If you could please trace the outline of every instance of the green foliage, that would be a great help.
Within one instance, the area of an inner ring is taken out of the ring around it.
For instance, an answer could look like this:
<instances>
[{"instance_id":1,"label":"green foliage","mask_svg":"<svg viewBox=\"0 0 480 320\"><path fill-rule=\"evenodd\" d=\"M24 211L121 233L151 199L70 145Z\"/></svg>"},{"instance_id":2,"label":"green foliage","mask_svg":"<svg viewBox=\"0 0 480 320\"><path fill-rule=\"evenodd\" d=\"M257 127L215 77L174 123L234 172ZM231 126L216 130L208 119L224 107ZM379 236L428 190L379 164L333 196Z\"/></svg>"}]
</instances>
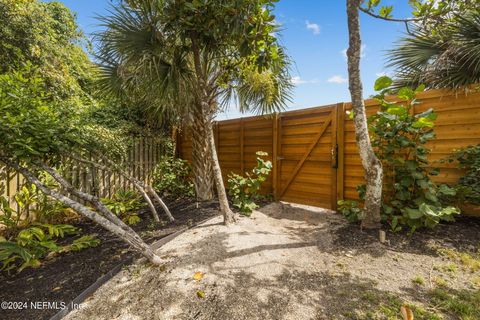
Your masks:
<instances>
[{"instance_id":1,"label":"green foliage","mask_svg":"<svg viewBox=\"0 0 480 320\"><path fill-rule=\"evenodd\" d=\"M133 190L128 190L120 189L110 198L105 198L101 199L102 201L110 211L119 216L122 220L130 225L134 225L141 221L137 211L141 208L142 204L140 200L140 196Z\"/></svg>"},{"instance_id":2,"label":"green foliage","mask_svg":"<svg viewBox=\"0 0 480 320\"><path fill-rule=\"evenodd\" d=\"M170 141L165 141L165 153L156 166L153 175L153 187L160 193L167 196L171 196L176 198L187 197L195 197L195 191L191 175L191 168L187 161L175 157L174 152L174 142Z\"/></svg>"},{"instance_id":3,"label":"green foliage","mask_svg":"<svg viewBox=\"0 0 480 320\"><path fill-rule=\"evenodd\" d=\"M450 288L446 289L442 288L434 288L429 294L431 298L431 303L446 313L456 315L458 319L472 320L480 318L480 290L455 290Z\"/></svg>"},{"instance_id":4,"label":"green foliage","mask_svg":"<svg viewBox=\"0 0 480 320\"><path fill-rule=\"evenodd\" d=\"M13 207L6 197L0 195L0 225L4 226L2 234L8 237L12 234L16 234L20 230L26 228L31 225L33 221L45 223L58 223L65 219L74 215L74 212L57 201L50 198L38 191L34 185L28 183L23 185L17 193L13 196L14 202Z\"/></svg>"},{"instance_id":5,"label":"green foliage","mask_svg":"<svg viewBox=\"0 0 480 320\"><path fill-rule=\"evenodd\" d=\"M238 208L242 214L249 216L258 206L255 202L257 200L262 196L259 193L263 182L265 182L272 169L272 163L269 161L262 158L268 156L268 153L259 151L256 152L257 158L257 164L255 168L253 168L251 173L246 172L244 177L234 173L230 173L228 176L228 193L232 200L234 206Z\"/></svg>"},{"instance_id":6,"label":"green foliage","mask_svg":"<svg viewBox=\"0 0 480 320\"><path fill-rule=\"evenodd\" d=\"M347 200L340 200L336 203L338 204L337 210L342 213L349 222L354 223L359 221L362 220L363 216L363 211L359 206L357 201Z\"/></svg>"},{"instance_id":7,"label":"green foliage","mask_svg":"<svg viewBox=\"0 0 480 320\"><path fill-rule=\"evenodd\" d=\"M51 94L57 98L76 95L81 95L86 99L82 91L88 88L94 77L93 65L81 46L88 46L75 21L75 16L66 6L59 2L49 2L33 0L0 0L0 20L2 24L0 31L0 74L21 69L25 63L29 62L40 71Z\"/></svg>"},{"instance_id":8,"label":"green foliage","mask_svg":"<svg viewBox=\"0 0 480 320\"><path fill-rule=\"evenodd\" d=\"M475 146L470 146L456 151L449 159L450 162L456 161L460 168L464 170L465 174L459 179L459 183L454 187L457 192L457 199L463 202L466 201L475 204L480 204L480 144Z\"/></svg>"},{"instance_id":9,"label":"green foliage","mask_svg":"<svg viewBox=\"0 0 480 320\"><path fill-rule=\"evenodd\" d=\"M480 28L480 1L457 1L439 1L444 7L438 6L441 12L423 13L437 16L433 19L424 19L422 23L416 24L408 34L400 40L394 48L388 52L389 60L388 66L396 68L397 78L395 82L397 86L414 86L424 82L429 88L459 88L480 82L479 49L480 41L478 35Z\"/></svg>"},{"instance_id":10,"label":"green foliage","mask_svg":"<svg viewBox=\"0 0 480 320\"><path fill-rule=\"evenodd\" d=\"M416 94L424 89L423 85L417 89L403 88L397 91L397 96L406 102L392 102L385 99L385 95L393 93L389 86L393 82L383 76L377 82L380 92L374 97L381 104L381 110L369 118L369 129L372 139L372 144L378 157L383 163L385 185L383 199L383 217L391 226L392 230L399 231L404 224L410 227L412 232L421 227L432 228L441 221L453 221L453 215L460 213L456 207L443 207L439 199L444 194L451 194L456 192L446 185L438 187L429 177L438 174L438 169L432 169L428 160L428 155L430 151L424 144L436 137L433 129L437 114L431 109L415 115L411 112L412 106L419 103L415 98Z\"/></svg>"},{"instance_id":11,"label":"green foliage","mask_svg":"<svg viewBox=\"0 0 480 320\"><path fill-rule=\"evenodd\" d=\"M100 244L100 240L91 235L86 235L76 239L69 245L65 247L66 252L67 251L78 251L92 247L96 247Z\"/></svg>"},{"instance_id":12,"label":"green foliage","mask_svg":"<svg viewBox=\"0 0 480 320\"><path fill-rule=\"evenodd\" d=\"M73 241L72 245L61 246L57 244L57 238L63 238L67 235L73 235L77 234L81 231L72 225L64 224L59 224L55 225L49 224L33 223L31 226L22 230L8 240L4 238L0 237L0 261L2 264L0 270L8 272L15 269L19 272L28 267L37 267L41 265L41 260L51 253L56 253L70 251L76 251L90 247L99 245L99 240L95 239L91 236L84 236Z\"/></svg>"},{"instance_id":13,"label":"green foliage","mask_svg":"<svg viewBox=\"0 0 480 320\"><path fill-rule=\"evenodd\" d=\"M79 130L76 130L74 118L77 105L73 101L52 99L46 88L45 83L38 73L28 69L20 72L15 71L0 76L0 147L3 155L7 155L19 161L30 162L34 159L47 156L57 155L69 150L72 146L82 135ZM26 73L34 73L29 75Z\"/></svg>"}]
</instances>

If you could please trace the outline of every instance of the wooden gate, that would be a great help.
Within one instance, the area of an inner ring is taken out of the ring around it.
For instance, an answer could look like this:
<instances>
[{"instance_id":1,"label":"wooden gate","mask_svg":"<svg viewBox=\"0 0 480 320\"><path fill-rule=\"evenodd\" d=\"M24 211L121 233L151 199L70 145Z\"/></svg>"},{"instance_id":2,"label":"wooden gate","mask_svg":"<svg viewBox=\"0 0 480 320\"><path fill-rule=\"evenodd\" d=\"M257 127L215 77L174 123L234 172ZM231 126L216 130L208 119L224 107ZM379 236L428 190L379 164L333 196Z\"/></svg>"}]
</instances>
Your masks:
<instances>
[{"instance_id":1,"label":"wooden gate","mask_svg":"<svg viewBox=\"0 0 480 320\"><path fill-rule=\"evenodd\" d=\"M279 200L299 203L334 209L336 203L337 169L337 139L336 135L337 115L337 104L321 108L317 108L288 112L281 114L278 120L276 169L276 187L274 193Z\"/></svg>"}]
</instances>

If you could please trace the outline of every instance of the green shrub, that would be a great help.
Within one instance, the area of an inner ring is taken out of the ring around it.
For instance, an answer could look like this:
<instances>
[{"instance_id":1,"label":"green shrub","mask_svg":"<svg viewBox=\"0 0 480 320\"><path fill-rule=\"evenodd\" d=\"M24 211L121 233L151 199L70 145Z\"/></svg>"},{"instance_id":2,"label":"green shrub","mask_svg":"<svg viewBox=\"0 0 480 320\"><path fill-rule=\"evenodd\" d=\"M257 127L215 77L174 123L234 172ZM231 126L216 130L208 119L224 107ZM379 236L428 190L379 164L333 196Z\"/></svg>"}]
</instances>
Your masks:
<instances>
[{"instance_id":1,"label":"green shrub","mask_svg":"<svg viewBox=\"0 0 480 320\"><path fill-rule=\"evenodd\" d=\"M347 200L340 200L336 203L338 204L337 210L342 213L349 222L354 223L359 221L362 220L363 216L363 210L358 206L358 202L357 201Z\"/></svg>"},{"instance_id":2,"label":"green shrub","mask_svg":"<svg viewBox=\"0 0 480 320\"><path fill-rule=\"evenodd\" d=\"M406 103L387 101L385 96L394 93L389 87L392 82L388 77L381 77L376 82L375 89L380 92L374 97L380 104L380 111L368 118L372 145L378 158L382 161L384 172L384 186L382 203L382 214L384 221L390 224L392 231L400 231L404 225L408 226L412 232L421 227L433 228L441 221L453 221L453 216L459 213L459 209L451 206L444 207L440 200L441 196L456 194L454 190L445 185L437 186L430 177L439 173L439 169L432 169L428 159L429 149L424 145L436 137L433 129L437 114L431 109L418 114L412 114L411 109L418 102L415 97L418 92L423 91L423 85L416 89L402 88L396 92L397 97ZM365 192L365 186L359 186L358 190L362 199Z\"/></svg>"},{"instance_id":3,"label":"green shrub","mask_svg":"<svg viewBox=\"0 0 480 320\"><path fill-rule=\"evenodd\" d=\"M8 199L4 196L0 196L0 224L4 225L3 235L8 238L11 234L16 234L19 229L27 228L33 221L54 224L63 223L69 217L77 215L73 210L66 207L66 206L38 191L35 185L26 183L20 189L13 197L15 204L12 208Z\"/></svg>"},{"instance_id":4,"label":"green shrub","mask_svg":"<svg viewBox=\"0 0 480 320\"><path fill-rule=\"evenodd\" d=\"M103 198L102 201L108 209L121 218L122 220L130 225L134 225L141 221L141 219L138 215L138 211L142 206L139 195L133 190L128 190L120 189L110 198Z\"/></svg>"},{"instance_id":5,"label":"green shrub","mask_svg":"<svg viewBox=\"0 0 480 320\"><path fill-rule=\"evenodd\" d=\"M166 154L161 158L154 171L153 178L153 187L160 193L167 196L171 196L176 198L187 197L195 197L195 192L194 185L191 178L191 168L187 161L175 157L173 150L174 143L171 141L166 142Z\"/></svg>"},{"instance_id":6,"label":"green shrub","mask_svg":"<svg viewBox=\"0 0 480 320\"><path fill-rule=\"evenodd\" d=\"M31 227L22 230L15 236L8 240L0 236L0 262L2 265L0 270L9 272L11 270L16 269L20 272L27 267L37 267L41 265L41 259L50 253L54 253L72 251L77 251L85 248L97 246L100 241L90 236L84 236L73 241L71 245L59 246L56 241L58 238L62 238L66 235L71 235L78 234L81 230L71 225L63 224L53 225L49 224L33 223Z\"/></svg>"},{"instance_id":7,"label":"green shrub","mask_svg":"<svg viewBox=\"0 0 480 320\"><path fill-rule=\"evenodd\" d=\"M456 151L450 158L450 162L457 161L461 169L465 170L465 174L460 178L457 186L455 186L455 190L457 190L457 199L462 202L468 202L480 205L480 144L475 146L470 146Z\"/></svg>"},{"instance_id":8,"label":"green shrub","mask_svg":"<svg viewBox=\"0 0 480 320\"><path fill-rule=\"evenodd\" d=\"M228 176L228 193L232 200L234 206L238 208L240 212L246 215L250 215L258 206L254 201L258 200L261 196L259 192L263 182L265 182L272 169L272 162L263 159L262 157L268 156L268 153L260 151L256 153L257 157L257 164L255 168L253 168L251 173L246 172L244 177L234 173L230 173Z\"/></svg>"}]
</instances>

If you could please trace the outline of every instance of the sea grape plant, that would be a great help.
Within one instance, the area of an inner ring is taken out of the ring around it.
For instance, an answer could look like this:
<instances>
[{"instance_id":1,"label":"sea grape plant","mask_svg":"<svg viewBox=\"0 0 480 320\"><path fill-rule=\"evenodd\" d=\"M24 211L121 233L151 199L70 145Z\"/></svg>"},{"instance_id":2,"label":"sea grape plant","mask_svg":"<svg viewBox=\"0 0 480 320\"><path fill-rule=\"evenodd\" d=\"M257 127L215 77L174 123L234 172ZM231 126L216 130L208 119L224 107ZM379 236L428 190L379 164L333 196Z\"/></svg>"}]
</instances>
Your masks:
<instances>
[{"instance_id":1,"label":"sea grape plant","mask_svg":"<svg viewBox=\"0 0 480 320\"><path fill-rule=\"evenodd\" d=\"M433 227L441 221L452 221L454 215L459 213L459 209L451 206L444 207L438 198L442 194L455 192L443 184L441 188L431 180L431 176L438 175L439 169L431 167L427 157L431 150L425 144L435 138L434 123L438 116L431 108L415 115L412 111L414 106L421 103L415 98L418 93L424 90L424 86L420 86L415 89L406 87L399 89L396 93L396 101L387 100L386 95L394 93L390 87L392 80L386 76L378 78L375 88L378 92L374 97L380 103L380 110L369 118L369 128L372 139L372 143L384 168L384 183L386 187L384 192L382 209L384 218L390 225L393 230L400 230L402 225L407 225L413 231L420 227Z\"/></svg>"},{"instance_id":2,"label":"sea grape plant","mask_svg":"<svg viewBox=\"0 0 480 320\"><path fill-rule=\"evenodd\" d=\"M464 201L479 205L480 205L480 144L478 145L474 145L456 150L448 160L450 162L455 162L458 164L459 168L464 170L464 175L460 178L458 184L454 187L457 191L457 199L462 202Z\"/></svg>"},{"instance_id":3,"label":"sea grape plant","mask_svg":"<svg viewBox=\"0 0 480 320\"><path fill-rule=\"evenodd\" d=\"M272 165L271 161L266 160L263 158L269 155L265 152L260 151L256 152L257 158L257 165L253 168L251 172L245 172L245 177L231 172L228 177L228 193L235 207L243 214L248 216L259 206L254 202L259 199L261 196L259 192L263 183L265 182L272 169Z\"/></svg>"},{"instance_id":4,"label":"sea grape plant","mask_svg":"<svg viewBox=\"0 0 480 320\"><path fill-rule=\"evenodd\" d=\"M430 178L439 174L439 168L432 168L428 158L430 151L426 144L435 138L434 125L437 115L432 108L417 114L413 112L414 106L421 103L415 98L418 93L424 90L424 86L420 86L415 89L407 87L394 91L391 87L393 80L386 76L382 76L375 83L375 89L378 93L373 97L380 104L380 110L368 118L370 136L375 152L382 163L384 171L384 189L382 197L382 219L389 224L393 231L399 231L404 226L408 226L412 232L421 227L433 228L441 221L454 221L454 215L459 214L459 209L452 206L444 206L439 199L445 195L455 195L455 190L445 185L438 185ZM351 220L362 218L362 213L358 211L358 202L339 202L341 210ZM357 189L362 200L365 193L365 185L360 185Z\"/></svg>"}]
</instances>

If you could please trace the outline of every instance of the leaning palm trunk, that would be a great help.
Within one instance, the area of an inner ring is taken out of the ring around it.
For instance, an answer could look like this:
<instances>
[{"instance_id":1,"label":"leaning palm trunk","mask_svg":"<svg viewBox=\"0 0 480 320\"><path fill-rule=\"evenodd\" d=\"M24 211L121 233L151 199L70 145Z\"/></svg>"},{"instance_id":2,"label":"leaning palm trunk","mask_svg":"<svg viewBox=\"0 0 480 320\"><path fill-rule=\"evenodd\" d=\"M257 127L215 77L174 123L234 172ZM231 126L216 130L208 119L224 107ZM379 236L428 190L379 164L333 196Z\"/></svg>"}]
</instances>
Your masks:
<instances>
[{"instance_id":1,"label":"leaning palm trunk","mask_svg":"<svg viewBox=\"0 0 480 320\"><path fill-rule=\"evenodd\" d=\"M146 202L152 214L154 221L158 222L160 221L158 213L150 197L151 196L161 205L170 221L173 222L174 218L168 208L152 187L142 182L127 174L123 169L116 165L107 158L106 157L102 157L105 161L110 162L111 167L108 167L91 160L85 159L79 156L69 155L72 159L91 165L96 168L100 170L109 171L114 170L124 178L133 184L135 188L139 192Z\"/></svg>"},{"instance_id":2,"label":"leaning palm trunk","mask_svg":"<svg viewBox=\"0 0 480 320\"><path fill-rule=\"evenodd\" d=\"M154 252L152 248L143 241L131 228L126 225L112 213L107 209L100 205L97 209L106 216L103 216L74 200L66 196L61 193L51 189L45 185L29 170L5 158L1 158L3 162L23 175L28 181L34 185L45 194L55 199L89 219L97 223L120 238L148 259L152 263L158 265L162 264L162 259ZM49 170L47 172L54 174L53 178L69 192L90 203L97 207L99 201L92 196L81 192L70 185L62 178L57 174L55 170L41 163L41 167Z\"/></svg>"},{"instance_id":3,"label":"leaning palm trunk","mask_svg":"<svg viewBox=\"0 0 480 320\"><path fill-rule=\"evenodd\" d=\"M361 0L347 0L348 30L349 28L349 47L347 52L348 60L349 88L351 95L352 107L354 114L354 121L356 138L363 167L365 171L366 186L365 205L364 207L365 215L362 221L362 227L369 228L376 228L380 227L381 215L383 173L382 164L376 156L372 147L369 135L365 107L363 99L363 91L360 73L360 65L361 43L359 19L359 7Z\"/></svg>"},{"instance_id":4,"label":"leaning palm trunk","mask_svg":"<svg viewBox=\"0 0 480 320\"><path fill-rule=\"evenodd\" d=\"M116 165L113 161L106 157L101 157L105 161L120 174L126 179L132 183L138 190L142 190L146 197L150 196L154 198L163 209L169 220L171 223L175 220L173 216L168 208L164 202L159 196L155 190L149 185L125 173L120 166ZM157 217L158 219L158 214Z\"/></svg>"},{"instance_id":5,"label":"leaning palm trunk","mask_svg":"<svg viewBox=\"0 0 480 320\"><path fill-rule=\"evenodd\" d=\"M204 115L204 113L200 107L193 109L192 115L193 115L191 130L192 144L192 166L194 178L194 182L197 199L201 201L213 200L213 171L211 159L211 150L209 143L207 129L211 125Z\"/></svg>"},{"instance_id":6,"label":"leaning palm trunk","mask_svg":"<svg viewBox=\"0 0 480 320\"><path fill-rule=\"evenodd\" d=\"M216 151L214 135L211 123L207 128L207 132L209 144L211 152L211 161L213 169L216 186L218 197L219 202L221 211L224 217L224 224L229 225L235 222L235 217L229 206L228 200L223 180L221 169Z\"/></svg>"}]
</instances>

